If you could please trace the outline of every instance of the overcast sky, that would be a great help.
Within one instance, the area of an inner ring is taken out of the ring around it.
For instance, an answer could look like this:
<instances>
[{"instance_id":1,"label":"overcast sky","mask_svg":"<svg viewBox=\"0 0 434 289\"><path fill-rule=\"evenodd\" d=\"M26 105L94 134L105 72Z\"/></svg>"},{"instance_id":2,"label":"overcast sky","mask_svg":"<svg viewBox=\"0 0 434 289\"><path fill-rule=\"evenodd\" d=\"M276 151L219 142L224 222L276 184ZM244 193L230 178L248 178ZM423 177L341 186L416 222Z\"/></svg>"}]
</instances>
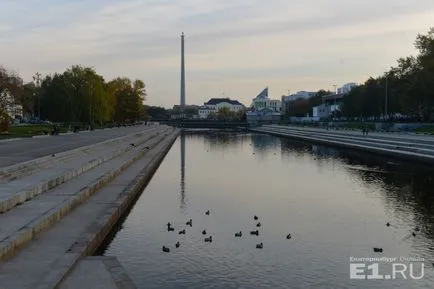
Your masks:
<instances>
[{"instance_id":1,"label":"overcast sky","mask_svg":"<svg viewBox=\"0 0 434 289\"><path fill-rule=\"evenodd\" d=\"M341 85L347 82L362 82L370 76L377 76L394 64L397 58L415 53L413 45L417 33L426 33L434 23L434 0L248 0L118 0L0 0L0 64L17 71L27 81L38 71L44 74L59 72L74 64L92 66L108 80L118 76L143 79L148 87L147 104L169 107L179 103L180 69L180 35L183 30L186 35L186 104L201 104L211 97L231 97L249 105L252 98L268 84L270 97L280 99L281 94L303 90L332 89L334 84Z\"/></svg>"}]
</instances>

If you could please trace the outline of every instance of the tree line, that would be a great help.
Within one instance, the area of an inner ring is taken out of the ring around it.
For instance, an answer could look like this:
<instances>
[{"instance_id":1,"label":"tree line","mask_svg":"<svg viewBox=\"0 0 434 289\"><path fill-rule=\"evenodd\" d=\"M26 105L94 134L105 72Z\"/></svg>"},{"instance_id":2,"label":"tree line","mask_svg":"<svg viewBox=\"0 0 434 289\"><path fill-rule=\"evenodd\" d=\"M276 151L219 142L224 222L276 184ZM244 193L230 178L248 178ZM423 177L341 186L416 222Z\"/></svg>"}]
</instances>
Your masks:
<instances>
[{"instance_id":1,"label":"tree line","mask_svg":"<svg viewBox=\"0 0 434 289\"><path fill-rule=\"evenodd\" d=\"M352 118L351 117L381 119L390 119L409 118L419 121L430 121L434 120L434 28L431 28L427 34L418 34L414 44L419 53L415 56L410 56L398 59L396 66L392 67L380 77L374 78L370 78L364 83L352 89L349 94L344 97L341 112L342 116Z\"/></svg>"},{"instance_id":2,"label":"tree line","mask_svg":"<svg viewBox=\"0 0 434 289\"><path fill-rule=\"evenodd\" d=\"M134 80L124 77L119 77L107 82L103 77L96 72L94 68L75 65L61 73L56 73L52 75L48 75L41 79L38 73L33 82L23 83L21 76L0 66L0 121L4 127L8 120L7 107L14 103L22 104L24 115L37 116L41 119L57 122L70 123L78 122L82 123L95 124L132 122L144 117L143 103L146 95L146 88L144 82L138 79Z\"/></svg>"}]
</instances>

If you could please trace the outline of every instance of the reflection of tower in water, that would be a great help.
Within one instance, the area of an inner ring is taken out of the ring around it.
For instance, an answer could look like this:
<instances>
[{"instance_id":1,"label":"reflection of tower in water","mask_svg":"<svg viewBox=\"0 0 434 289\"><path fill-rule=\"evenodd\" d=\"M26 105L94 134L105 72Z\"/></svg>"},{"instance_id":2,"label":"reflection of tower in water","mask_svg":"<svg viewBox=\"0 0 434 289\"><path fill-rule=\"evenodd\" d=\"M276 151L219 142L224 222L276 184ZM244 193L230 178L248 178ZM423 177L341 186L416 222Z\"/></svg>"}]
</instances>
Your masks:
<instances>
[{"instance_id":1,"label":"reflection of tower in water","mask_svg":"<svg viewBox=\"0 0 434 289\"><path fill-rule=\"evenodd\" d=\"M184 132L181 132L180 138L181 150L181 181L180 185L181 197L181 207L184 207L185 205L185 136Z\"/></svg>"}]
</instances>

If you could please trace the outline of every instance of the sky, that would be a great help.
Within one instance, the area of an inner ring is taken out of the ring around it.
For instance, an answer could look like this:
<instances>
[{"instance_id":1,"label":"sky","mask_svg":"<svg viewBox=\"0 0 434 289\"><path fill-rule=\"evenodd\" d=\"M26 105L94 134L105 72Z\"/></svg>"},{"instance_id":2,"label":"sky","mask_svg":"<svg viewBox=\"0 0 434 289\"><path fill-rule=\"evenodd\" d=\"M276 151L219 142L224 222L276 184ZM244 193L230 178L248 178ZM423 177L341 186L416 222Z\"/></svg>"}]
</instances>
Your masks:
<instances>
[{"instance_id":1,"label":"sky","mask_svg":"<svg viewBox=\"0 0 434 289\"><path fill-rule=\"evenodd\" d=\"M0 0L0 64L19 73L25 81L30 81L37 71L45 75L63 71L72 65L78 64L92 67L107 80L120 76L144 80L147 86L147 104L171 107L180 101L180 33L185 32L186 84L186 103L200 105L212 97L231 97L249 106L252 100L264 87L269 86L269 97L279 99L282 95L302 90L333 89L333 85L340 86L348 82L362 83L371 76L376 77L395 65L398 58L417 53L413 44L418 33L427 33L430 27L434 27L434 0L426 0L209 0Z\"/></svg>"}]
</instances>

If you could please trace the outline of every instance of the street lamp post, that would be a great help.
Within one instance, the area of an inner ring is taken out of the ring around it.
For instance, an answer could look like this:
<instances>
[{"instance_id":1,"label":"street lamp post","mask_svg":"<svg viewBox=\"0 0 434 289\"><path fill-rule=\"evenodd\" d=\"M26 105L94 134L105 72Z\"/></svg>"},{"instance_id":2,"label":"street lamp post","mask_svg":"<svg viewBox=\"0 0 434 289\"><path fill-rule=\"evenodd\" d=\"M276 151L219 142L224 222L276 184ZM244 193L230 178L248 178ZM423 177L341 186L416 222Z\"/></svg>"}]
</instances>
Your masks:
<instances>
[{"instance_id":1,"label":"street lamp post","mask_svg":"<svg viewBox=\"0 0 434 289\"><path fill-rule=\"evenodd\" d=\"M388 113L388 76L386 72L386 79L385 94L385 118L387 117Z\"/></svg>"}]
</instances>

